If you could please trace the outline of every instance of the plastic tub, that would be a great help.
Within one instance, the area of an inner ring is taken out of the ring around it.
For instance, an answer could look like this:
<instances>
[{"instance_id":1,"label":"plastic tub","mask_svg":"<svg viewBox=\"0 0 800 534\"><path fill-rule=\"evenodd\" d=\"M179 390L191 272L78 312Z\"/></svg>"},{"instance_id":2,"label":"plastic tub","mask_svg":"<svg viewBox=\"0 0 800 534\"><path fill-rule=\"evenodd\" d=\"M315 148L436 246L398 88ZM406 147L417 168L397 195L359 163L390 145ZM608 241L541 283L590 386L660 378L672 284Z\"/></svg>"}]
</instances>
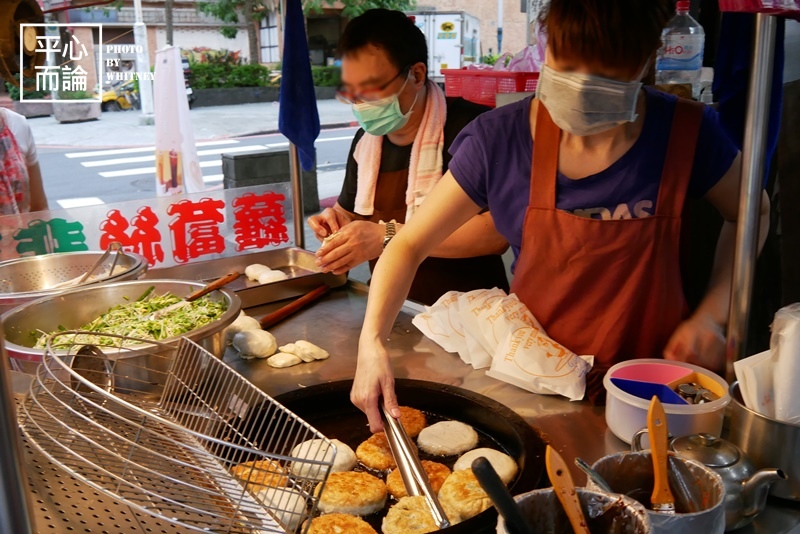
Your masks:
<instances>
[{"instance_id":1,"label":"plastic tub","mask_svg":"<svg viewBox=\"0 0 800 534\"><path fill-rule=\"evenodd\" d=\"M677 437L705 432L720 437L722 429L725 408L731 400L726 382L713 372L691 364L655 359L640 359L623 362L612 367L606 374L603 381L607 392L607 398L605 414L608 427L615 436L629 444L636 432L647 426L647 414L651 398L640 397L625 391L614 383L611 379L637 380L672 387L685 382L699 382L716 393L721 398L705 404L664 404L670 433Z\"/></svg>"}]
</instances>

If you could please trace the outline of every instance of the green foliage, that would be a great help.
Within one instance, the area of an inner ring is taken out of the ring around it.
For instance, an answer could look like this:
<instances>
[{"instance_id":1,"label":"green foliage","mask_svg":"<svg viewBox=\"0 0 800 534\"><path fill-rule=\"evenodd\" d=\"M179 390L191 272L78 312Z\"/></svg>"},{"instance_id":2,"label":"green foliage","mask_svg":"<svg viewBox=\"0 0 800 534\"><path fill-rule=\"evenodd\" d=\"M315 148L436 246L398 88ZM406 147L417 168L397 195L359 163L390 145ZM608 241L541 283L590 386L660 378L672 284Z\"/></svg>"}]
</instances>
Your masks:
<instances>
[{"instance_id":1,"label":"green foliage","mask_svg":"<svg viewBox=\"0 0 800 534\"><path fill-rule=\"evenodd\" d=\"M245 87L262 87L274 85L270 80L270 68L259 65L236 65L216 63L197 63L191 65L191 86L196 89Z\"/></svg>"},{"instance_id":2,"label":"green foliage","mask_svg":"<svg viewBox=\"0 0 800 534\"><path fill-rule=\"evenodd\" d=\"M190 50L182 50L181 54L189 60L191 64L202 63L225 64L238 65L242 63L241 55L241 51L232 51L225 49L216 50L205 47L197 47Z\"/></svg>"},{"instance_id":3,"label":"green foliage","mask_svg":"<svg viewBox=\"0 0 800 534\"><path fill-rule=\"evenodd\" d=\"M86 91L71 91L65 92L63 91L58 93L59 100L86 100L94 98L92 94Z\"/></svg>"},{"instance_id":4,"label":"green foliage","mask_svg":"<svg viewBox=\"0 0 800 534\"><path fill-rule=\"evenodd\" d=\"M500 56L497 54L491 54L483 56L480 59L480 63L488 65L495 65Z\"/></svg>"},{"instance_id":5,"label":"green foliage","mask_svg":"<svg viewBox=\"0 0 800 534\"><path fill-rule=\"evenodd\" d=\"M319 87L338 87L341 82L341 72L339 67L329 66L312 66L311 68L314 86Z\"/></svg>"},{"instance_id":6,"label":"green foliage","mask_svg":"<svg viewBox=\"0 0 800 534\"><path fill-rule=\"evenodd\" d=\"M25 90L24 95L25 99L42 99L48 96L51 92L47 91ZM10 98L14 101L20 101L20 87L17 86L9 82L4 82L9 93ZM26 78L23 85L27 87L35 87L35 80L33 79ZM14 76L18 83L20 78L18 73L14 75Z\"/></svg>"},{"instance_id":7,"label":"green foliage","mask_svg":"<svg viewBox=\"0 0 800 534\"><path fill-rule=\"evenodd\" d=\"M197 2L197 9L202 13L214 17L223 23L219 31L227 38L235 38L241 20L240 14L246 22L259 22L265 18L272 8L272 3L268 0L252 0L252 10L249 14L244 12L245 4L245 0L211 0L213 1Z\"/></svg>"},{"instance_id":8,"label":"green foliage","mask_svg":"<svg viewBox=\"0 0 800 534\"><path fill-rule=\"evenodd\" d=\"M338 0L343 7L341 16L345 18L353 18L362 14L366 11L371 9L382 8L403 11L409 11L416 8L416 0ZM322 13L325 7L333 7L337 0L304 0L304 9L306 14Z\"/></svg>"}]
</instances>

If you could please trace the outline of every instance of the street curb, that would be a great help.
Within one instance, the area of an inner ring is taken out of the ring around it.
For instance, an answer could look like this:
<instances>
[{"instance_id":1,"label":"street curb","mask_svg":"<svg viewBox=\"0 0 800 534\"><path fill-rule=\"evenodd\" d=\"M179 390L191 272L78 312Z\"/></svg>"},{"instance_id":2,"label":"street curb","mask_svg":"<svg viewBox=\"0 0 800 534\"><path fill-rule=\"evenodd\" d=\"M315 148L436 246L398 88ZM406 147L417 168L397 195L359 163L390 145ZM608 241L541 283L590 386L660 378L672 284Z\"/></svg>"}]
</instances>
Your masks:
<instances>
[{"instance_id":1,"label":"street curb","mask_svg":"<svg viewBox=\"0 0 800 534\"><path fill-rule=\"evenodd\" d=\"M321 131L336 129L358 127L359 123L355 120L350 122L334 123L321 125ZM215 139L230 138L248 137L255 136L280 134L280 129L270 129L272 130L267 130L250 133L238 134L234 136L222 137Z\"/></svg>"}]
</instances>

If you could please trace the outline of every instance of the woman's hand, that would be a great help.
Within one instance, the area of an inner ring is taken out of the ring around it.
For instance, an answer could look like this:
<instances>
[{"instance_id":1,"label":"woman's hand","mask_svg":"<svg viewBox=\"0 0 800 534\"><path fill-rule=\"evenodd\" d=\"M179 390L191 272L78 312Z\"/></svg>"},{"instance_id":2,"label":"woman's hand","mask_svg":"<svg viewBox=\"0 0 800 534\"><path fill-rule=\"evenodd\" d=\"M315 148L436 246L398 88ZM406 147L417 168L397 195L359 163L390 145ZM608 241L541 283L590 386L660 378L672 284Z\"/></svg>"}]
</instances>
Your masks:
<instances>
[{"instance_id":1,"label":"woman's hand","mask_svg":"<svg viewBox=\"0 0 800 534\"><path fill-rule=\"evenodd\" d=\"M695 314L679 325L668 342L664 351L664 357L669 360L675 360L695 364L714 371L719 371L723 369L725 364L726 344L725 334L722 327L707 316Z\"/></svg>"},{"instance_id":2,"label":"woman's hand","mask_svg":"<svg viewBox=\"0 0 800 534\"><path fill-rule=\"evenodd\" d=\"M351 401L368 416L370 429L374 434L384 429L381 414L380 402L382 397L387 409L392 416L397 418L401 417L394 389L394 379L387 351L383 345L378 342L366 343L362 340L359 344L359 351L358 362L351 394Z\"/></svg>"},{"instance_id":3,"label":"woman's hand","mask_svg":"<svg viewBox=\"0 0 800 534\"><path fill-rule=\"evenodd\" d=\"M316 253L317 259L316 263L326 272L332 272L337 275L344 273L362 263L379 257L383 249L383 242L385 234L385 227L380 224L367 221L354 221L341 228L338 233L329 239Z\"/></svg>"},{"instance_id":4,"label":"woman's hand","mask_svg":"<svg viewBox=\"0 0 800 534\"><path fill-rule=\"evenodd\" d=\"M319 214L309 217L307 221L310 227L320 241L339 231L343 227L352 222L352 218L342 209L338 209L334 208L327 208Z\"/></svg>"}]
</instances>

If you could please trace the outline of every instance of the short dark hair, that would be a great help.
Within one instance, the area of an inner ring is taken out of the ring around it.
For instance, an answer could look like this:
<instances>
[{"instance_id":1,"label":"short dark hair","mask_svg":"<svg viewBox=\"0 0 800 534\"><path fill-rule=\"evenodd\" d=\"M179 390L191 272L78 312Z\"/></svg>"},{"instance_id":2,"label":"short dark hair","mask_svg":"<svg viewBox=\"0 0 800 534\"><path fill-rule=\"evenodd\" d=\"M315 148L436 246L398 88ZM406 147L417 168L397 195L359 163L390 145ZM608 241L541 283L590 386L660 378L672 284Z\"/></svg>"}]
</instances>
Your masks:
<instances>
[{"instance_id":1,"label":"short dark hair","mask_svg":"<svg viewBox=\"0 0 800 534\"><path fill-rule=\"evenodd\" d=\"M662 30L674 13L674 0L552 0L540 18L544 24L547 36L547 43L553 55L559 60L578 60L593 65L599 65L633 72L643 67L645 62L660 46Z\"/></svg>"},{"instance_id":2,"label":"short dark hair","mask_svg":"<svg viewBox=\"0 0 800 534\"><path fill-rule=\"evenodd\" d=\"M427 66L428 52L425 36L412 19L402 12L393 10L381 9L371 9L350 21L339 40L339 51L340 57L356 53L367 46L372 45L385 51L389 59L397 69L403 69L420 62Z\"/></svg>"}]
</instances>

